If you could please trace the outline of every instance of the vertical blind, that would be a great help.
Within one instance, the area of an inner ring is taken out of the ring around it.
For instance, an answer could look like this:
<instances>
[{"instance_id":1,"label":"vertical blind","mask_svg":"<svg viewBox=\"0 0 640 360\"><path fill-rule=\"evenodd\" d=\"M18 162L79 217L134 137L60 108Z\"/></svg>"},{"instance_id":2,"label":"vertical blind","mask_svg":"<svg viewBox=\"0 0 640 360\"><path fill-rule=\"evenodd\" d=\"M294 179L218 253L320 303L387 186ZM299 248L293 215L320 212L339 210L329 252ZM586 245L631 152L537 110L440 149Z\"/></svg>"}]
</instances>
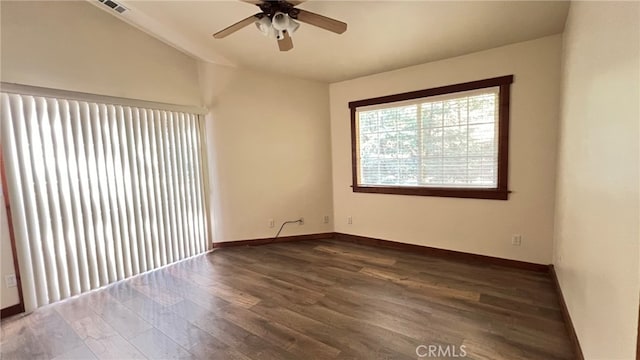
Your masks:
<instances>
[{"instance_id":1,"label":"vertical blind","mask_svg":"<svg viewBox=\"0 0 640 360\"><path fill-rule=\"evenodd\" d=\"M2 143L26 310L30 311L40 306L102 286L207 251L207 229L203 170L201 117L191 113L36 96L1 93Z\"/></svg>"}]
</instances>

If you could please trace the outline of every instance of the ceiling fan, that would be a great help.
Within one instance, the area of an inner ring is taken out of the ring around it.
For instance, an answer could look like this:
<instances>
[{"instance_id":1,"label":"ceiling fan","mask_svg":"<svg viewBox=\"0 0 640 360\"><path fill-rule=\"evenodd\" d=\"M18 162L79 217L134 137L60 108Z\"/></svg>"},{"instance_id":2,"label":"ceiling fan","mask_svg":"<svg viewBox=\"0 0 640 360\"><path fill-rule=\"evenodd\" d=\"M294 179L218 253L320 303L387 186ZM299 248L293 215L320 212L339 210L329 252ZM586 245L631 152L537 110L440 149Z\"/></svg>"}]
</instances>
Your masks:
<instances>
[{"instance_id":1,"label":"ceiling fan","mask_svg":"<svg viewBox=\"0 0 640 360\"><path fill-rule=\"evenodd\" d=\"M213 35L214 38L219 39L223 38L253 23L264 35L273 37L277 39L280 51L290 51L293 47L293 43L290 35L297 30L300 25L296 20L339 34L344 33L347 28L347 24L343 22L311 12L301 9L295 7L306 0L239 0L248 3L253 4L259 7L261 12L248 17L218 32Z\"/></svg>"}]
</instances>

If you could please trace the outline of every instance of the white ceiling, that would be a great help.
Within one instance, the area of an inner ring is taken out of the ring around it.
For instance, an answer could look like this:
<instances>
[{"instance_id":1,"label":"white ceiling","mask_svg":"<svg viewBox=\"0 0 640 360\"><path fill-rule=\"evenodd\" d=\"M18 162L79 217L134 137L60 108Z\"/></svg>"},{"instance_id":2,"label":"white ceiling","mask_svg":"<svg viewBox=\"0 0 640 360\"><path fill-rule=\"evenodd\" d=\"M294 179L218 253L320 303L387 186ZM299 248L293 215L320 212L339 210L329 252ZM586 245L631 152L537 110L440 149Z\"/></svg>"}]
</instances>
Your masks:
<instances>
[{"instance_id":1,"label":"white ceiling","mask_svg":"<svg viewBox=\"0 0 640 360\"><path fill-rule=\"evenodd\" d=\"M333 82L451 57L562 32L570 3L563 1L334 1L313 0L303 3L301 8L349 23L346 33L338 35L303 23L293 37L295 48L287 53L278 51L276 40L265 38L252 24L224 39L213 39L212 34L235 22L260 11L256 6L238 1L117 1L129 8L124 19L157 37L189 53L208 61L257 69L328 82Z\"/></svg>"}]
</instances>

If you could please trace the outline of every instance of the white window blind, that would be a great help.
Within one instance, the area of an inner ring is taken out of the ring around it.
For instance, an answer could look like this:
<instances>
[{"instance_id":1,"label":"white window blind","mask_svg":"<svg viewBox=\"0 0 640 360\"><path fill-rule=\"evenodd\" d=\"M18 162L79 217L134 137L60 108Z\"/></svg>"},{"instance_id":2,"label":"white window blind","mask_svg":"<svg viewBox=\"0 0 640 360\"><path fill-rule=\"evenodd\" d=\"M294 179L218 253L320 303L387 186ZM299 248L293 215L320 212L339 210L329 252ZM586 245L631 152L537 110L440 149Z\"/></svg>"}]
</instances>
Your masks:
<instances>
[{"instance_id":1,"label":"white window blind","mask_svg":"<svg viewBox=\"0 0 640 360\"><path fill-rule=\"evenodd\" d=\"M459 188L496 188L498 184L498 122L499 86L438 96L357 108L357 137L358 185L369 186L409 186Z\"/></svg>"},{"instance_id":2,"label":"white window blind","mask_svg":"<svg viewBox=\"0 0 640 360\"><path fill-rule=\"evenodd\" d=\"M26 310L31 311L37 307L117 281L203 252L207 250L207 230L203 173L201 118L196 114L47 97L1 93L2 143Z\"/></svg>"}]
</instances>

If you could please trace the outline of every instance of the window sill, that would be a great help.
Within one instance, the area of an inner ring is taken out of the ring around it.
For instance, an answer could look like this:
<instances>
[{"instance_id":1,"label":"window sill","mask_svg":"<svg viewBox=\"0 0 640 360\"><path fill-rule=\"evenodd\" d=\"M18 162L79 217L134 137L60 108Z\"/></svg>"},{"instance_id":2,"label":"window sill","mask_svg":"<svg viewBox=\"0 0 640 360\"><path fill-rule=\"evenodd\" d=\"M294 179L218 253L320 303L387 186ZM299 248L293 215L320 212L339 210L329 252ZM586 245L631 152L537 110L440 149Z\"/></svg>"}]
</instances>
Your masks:
<instances>
[{"instance_id":1,"label":"window sill","mask_svg":"<svg viewBox=\"0 0 640 360\"><path fill-rule=\"evenodd\" d=\"M437 188L415 187L374 186L352 186L353 192L368 193L390 194L401 195L428 196L462 198L483 199L500 200L508 200L509 191L500 189L482 189L460 188Z\"/></svg>"}]
</instances>

